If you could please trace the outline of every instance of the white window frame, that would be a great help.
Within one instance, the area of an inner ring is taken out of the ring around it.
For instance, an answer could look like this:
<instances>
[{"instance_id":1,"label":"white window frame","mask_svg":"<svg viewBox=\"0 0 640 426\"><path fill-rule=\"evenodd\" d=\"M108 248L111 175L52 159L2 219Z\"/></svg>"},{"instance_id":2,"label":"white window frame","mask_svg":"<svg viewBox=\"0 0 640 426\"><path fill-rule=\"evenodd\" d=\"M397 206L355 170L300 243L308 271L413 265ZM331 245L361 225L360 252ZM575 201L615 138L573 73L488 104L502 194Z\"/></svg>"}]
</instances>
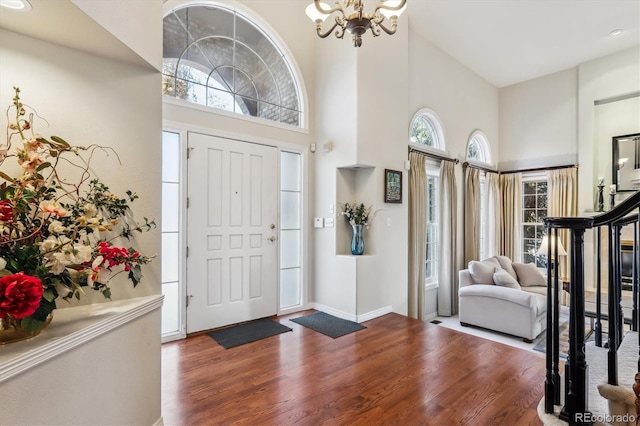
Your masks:
<instances>
[{"instance_id":1,"label":"white window frame","mask_svg":"<svg viewBox=\"0 0 640 426\"><path fill-rule=\"evenodd\" d=\"M466 147L465 154L465 158L469 163L479 165L485 167L494 168L491 157L491 151L489 141L485 133L481 130L477 129L478 130L473 131L469 137ZM469 147L473 144L477 145L478 149L481 154L481 158L469 158L468 154L469 152Z\"/></svg>"},{"instance_id":2,"label":"white window frame","mask_svg":"<svg viewBox=\"0 0 640 426\"><path fill-rule=\"evenodd\" d=\"M542 228L542 233L539 240L537 237L535 240L540 242L546 230L543 222L524 222L525 202L525 194L524 187L526 183L537 182L547 182L547 215L548 213L548 184L549 186L548 175L546 172L536 172L532 173L524 173L522 176L522 193L521 197L522 205L522 210L520 215L521 221L520 230L521 228L521 238L520 242L521 254L521 262L525 263L526 261L525 256L529 254L525 250L525 236L524 227L533 225L534 226ZM535 253L534 254L534 261L537 267L541 256ZM537 247L539 247L539 242L538 243L535 249L537 252ZM537 199L536 204L537 206Z\"/></svg>"},{"instance_id":3,"label":"white window frame","mask_svg":"<svg viewBox=\"0 0 640 426\"><path fill-rule=\"evenodd\" d=\"M439 215L439 189L440 181L439 183L440 162L432 160L427 160L426 166L427 172L427 178L435 178L436 183L435 200L435 231L436 240L435 243L435 259L433 259L435 266L435 273L427 277L427 259L425 259L425 286L428 288L433 287L437 287L439 282L438 272L439 256L439 240L438 240L440 220ZM429 223L434 223L429 221L429 199L427 199L427 228L429 227ZM429 241L427 241L427 248L429 244Z\"/></svg>"},{"instance_id":4,"label":"white window frame","mask_svg":"<svg viewBox=\"0 0 640 426\"><path fill-rule=\"evenodd\" d=\"M299 126L294 126L258 117L231 112L221 109L206 106L162 94L163 102L169 103L198 110L278 128L293 131L298 131L309 134L309 101L305 83L302 77L302 72L294 56L282 38L268 22L249 8L235 1L201 0L165 0L163 4L163 18L176 9L195 6L210 6L228 9L237 13L257 27L272 43L282 54L283 59L290 69L292 77L297 88L298 102L300 111Z\"/></svg>"},{"instance_id":5,"label":"white window frame","mask_svg":"<svg viewBox=\"0 0 640 426\"><path fill-rule=\"evenodd\" d=\"M442 122L436 113L432 110L428 108L422 108L414 114L411 120L408 131L409 137L408 143L410 147L429 153L430 152L439 155L443 155L448 157L448 153L446 152L445 137L445 133L442 124ZM414 123L419 118L426 119L433 128L435 132L435 146L429 146L413 142L411 140Z\"/></svg>"}]
</instances>

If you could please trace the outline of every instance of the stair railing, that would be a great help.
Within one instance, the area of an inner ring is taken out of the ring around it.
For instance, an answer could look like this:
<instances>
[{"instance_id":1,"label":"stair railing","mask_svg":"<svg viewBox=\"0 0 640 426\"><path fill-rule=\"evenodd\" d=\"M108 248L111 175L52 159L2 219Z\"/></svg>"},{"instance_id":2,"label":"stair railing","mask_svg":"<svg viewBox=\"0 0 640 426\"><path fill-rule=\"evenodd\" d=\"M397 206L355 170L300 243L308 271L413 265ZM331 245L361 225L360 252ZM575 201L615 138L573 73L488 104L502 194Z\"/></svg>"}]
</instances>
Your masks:
<instances>
[{"instance_id":1,"label":"stair railing","mask_svg":"<svg viewBox=\"0 0 640 426\"><path fill-rule=\"evenodd\" d=\"M588 367L586 359L585 332L585 318L587 314L595 320L595 344L602 347L603 341L602 320L608 320L607 340L608 384L618 385L617 351L622 341L625 321L622 303L622 268L621 231L624 226L633 225L633 254L632 267L633 313L630 325L633 330L638 330L638 289L640 254L638 249L640 212L640 192L636 192L610 211L593 217L571 217L563 218L551 217L544 220L549 240L547 258L552 260L547 263L547 308L545 401L544 405L546 413L554 413L554 405L561 404L559 365L559 319L560 305L559 294L561 290L558 277L558 260L551 255L557 253L558 231L565 228L570 232L569 251L570 256L569 279L569 348L564 370L565 380L564 403L559 418L571 424L590 424L591 417L588 408ZM587 229L596 230L596 295L596 312L585 312L585 281L584 236ZM602 296L602 246L601 237L602 229L607 229L608 251L607 314L603 313L601 308ZM640 357L637 365L640 372Z\"/></svg>"}]
</instances>

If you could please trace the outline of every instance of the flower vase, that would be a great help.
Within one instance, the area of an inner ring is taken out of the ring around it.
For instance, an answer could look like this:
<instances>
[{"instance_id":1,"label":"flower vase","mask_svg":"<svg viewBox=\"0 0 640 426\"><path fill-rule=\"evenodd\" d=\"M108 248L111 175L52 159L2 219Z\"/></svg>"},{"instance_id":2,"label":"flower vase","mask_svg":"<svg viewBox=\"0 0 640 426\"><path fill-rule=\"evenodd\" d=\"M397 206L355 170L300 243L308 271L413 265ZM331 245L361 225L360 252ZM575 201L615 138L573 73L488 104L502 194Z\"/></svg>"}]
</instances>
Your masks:
<instances>
[{"instance_id":1,"label":"flower vase","mask_svg":"<svg viewBox=\"0 0 640 426\"><path fill-rule=\"evenodd\" d=\"M36 336L51 323L53 316L50 313L45 322L39 327L36 330L30 331L22 327L22 319L15 318L8 314L5 317L0 319L0 346L29 339Z\"/></svg>"},{"instance_id":2,"label":"flower vase","mask_svg":"<svg viewBox=\"0 0 640 426\"><path fill-rule=\"evenodd\" d=\"M360 225L351 225L353 232L351 244L351 251L353 255L362 255L364 252L364 242L363 225L359 224Z\"/></svg>"}]
</instances>

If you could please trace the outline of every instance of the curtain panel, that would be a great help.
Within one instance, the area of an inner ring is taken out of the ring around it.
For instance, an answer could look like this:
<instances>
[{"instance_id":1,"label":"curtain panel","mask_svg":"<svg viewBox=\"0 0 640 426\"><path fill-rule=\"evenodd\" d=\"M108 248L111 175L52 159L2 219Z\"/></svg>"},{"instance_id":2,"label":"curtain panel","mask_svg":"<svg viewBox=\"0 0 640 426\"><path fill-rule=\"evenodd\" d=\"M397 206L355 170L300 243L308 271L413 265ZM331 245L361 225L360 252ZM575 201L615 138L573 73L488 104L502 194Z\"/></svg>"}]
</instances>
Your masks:
<instances>
[{"instance_id":1,"label":"curtain panel","mask_svg":"<svg viewBox=\"0 0 640 426\"><path fill-rule=\"evenodd\" d=\"M455 173L455 163L451 161L442 161L440 169L439 211L440 215L439 220L440 224L439 235L439 268L438 279L439 283L438 294L438 314L442 316L449 316L457 314L458 310L458 268L456 262L456 245L457 235L456 231L457 219L457 191Z\"/></svg>"},{"instance_id":2,"label":"curtain panel","mask_svg":"<svg viewBox=\"0 0 640 426\"><path fill-rule=\"evenodd\" d=\"M500 241L500 253L516 262L520 261L521 257L521 241L520 236L521 232L522 196L522 177L521 173L512 173L508 174L501 174L499 177L499 183L501 196Z\"/></svg>"},{"instance_id":3,"label":"curtain panel","mask_svg":"<svg viewBox=\"0 0 640 426\"><path fill-rule=\"evenodd\" d=\"M485 172L485 186L484 203L485 207L484 234L483 250L487 258L500 254L500 236L501 200L501 194L499 180L499 174L494 172Z\"/></svg>"},{"instance_id":4,"label":"curtain panel","mask_svg":"<svg viewBox=\"0 0 640 426\"><path fill-rule=\"evenodd\" d=\"M473 260L479 260L480 252L481 215L480 170L470 167L466 167L465 172L464 212L464 260L465 264Z\"/></svg>"},{"instance_id":5,"label":"curtain panel","mask_svg":"<svg viewBox=\"0 0 640 426\"><path fill-rule=\"evenodd\" d=\"M424 320L425 289L425 273L427 214L427 180L425 156L417 152L410 152L409 157L410 164L409 185L409 269L408 313L410 317Z\"/></svg>"},{"instance_id":6,"label":"curtain panel","mask_svg":"<svg viewBox=\"0 0 640 426\"><path fill-rule=\"evenodd\" d=\"M578 203L577 198L578 194L577 189L577 170L574 166L570 168L553 170L549 171L548 202L548 217L573 217L577 216L577 207ZM569 261L571 254L569 240L569 230L565 229L560 229L558 233L559 238L569 255L560 257L558 261L559 265L560 277L563 278L568 277L569 271Z\"/></svg>"}]
</instances>

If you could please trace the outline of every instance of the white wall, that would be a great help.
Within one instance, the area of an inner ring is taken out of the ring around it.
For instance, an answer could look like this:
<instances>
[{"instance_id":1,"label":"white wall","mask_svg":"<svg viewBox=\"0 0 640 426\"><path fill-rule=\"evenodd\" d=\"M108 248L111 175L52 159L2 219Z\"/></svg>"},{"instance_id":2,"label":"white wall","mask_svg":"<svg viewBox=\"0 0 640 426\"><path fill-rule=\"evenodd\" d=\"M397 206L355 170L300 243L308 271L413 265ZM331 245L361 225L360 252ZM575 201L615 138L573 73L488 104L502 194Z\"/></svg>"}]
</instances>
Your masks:
<instances>
[{"instance_id":1,"label":"white wall","mask_svg":"<svg viewBox=\"0 0 640 426\"><path fill-rule=\"evenodd\" d=\"M576 164L577 158L576 112L577 96L577 68L573 68L525 82L500 89L500 170L515 170L529 168Z\"/></svg>"},{"instance_id":2,"label":"white wall","mask_svg":"<svg viewBox=\"0 0 640 426\"><path fill-rule=\"evenodd\" d=\"M162 70L162 38L158 39L157 35L162 33L162 11L160 0L133 1L129 0L71 0L76 6L130 48L138 55L158 70ZM145 25L140 25L139 16L145 16ZM155 2L155 5L151 5L151 1Z\"/></svg>"},{"instance_id":3,"label":"white wall","mask_svg":"<svg viewBox=\"0 0 640 426\"><path fill-rule=\"evenodd\" d=\"M482 130L487 136L491 151L492 163L497 164L501 157L501 142L498 129L499 117L499 108L498 89L480 77L425 39L410 30L409 45L409 110L404 122L405 128L404 138L407 143L411 117L422 108L431 108L442 121L446 146L449 157L457 158L464 163L468 139L475 130ZM456 167L458 219L457 239L457 254L456 264L462 269L464 246L463 207L464 181L461 163Z\"/></svg>"},{"instance_id":4,"label":"white wall","mask_svg":"<svg viewBox=\"0 0 640 426\"><path fill-rule=\"evenodd\" d=\"M640 93L640 49L633 48L621 52L591 61L580 65L578 72L579 78L578 127L579 161L581 166L579 170L579 180L581 187L579 198L579 211L584 212L593 209L597 178L602 175L607 183L611 183L611 137L619 135L640 132L640 114L632 112L638 109L638 98L622 104L630 108L622 122L620 116L612 117L605 113L615 105L605 105L595 106L594 102L628 94ZM617 133L609 135L609 142L603 140L603 132L608 129Z\"/></svg>"},{"instance_id":5,"label":"white wall","mask_svg":"<svg viewBox=\"0 0 640 426\"><path fill-rule=\"evenodd\" d=\"M160 74L151 67L144 67L118 62L9 32L0 29L0 104L4 109L11 104L14 86L20 86L23 102L33 107L51 124L49 128L39 119L35 124L36 131L46 136L59 135L72 144L85 146L95 144L115 148L122 164L113 154L106 156L97 152L92 164L92 171L107 184L114 193L122 194L130 188L141 196L132 206L133 217L141 221L143 217L155 218L159 226L161 217L161 115ZM99 338L13 378L2 386L3 396L2 423L91 424L152 424L161 419L160 404L160 310ZM144 279L135 290L123 273L111 283L113 300L160 294L161 240L158 226L157 230L137 236L134 244L143 254L159 255L151 264L143 267ZM89 290L81 303L108 303L100 293ZM153 19L155 13L140 13L136 18L138 25L148 29L145 18ZM33 410L33 399L48 402L47 408ZM0 117L0 127L6 128L6 116ZM59 25L73 25L73 22L59 22ZM161 34L155 33L153 37L160 40Z\"/></svg>"}]
</instances>

